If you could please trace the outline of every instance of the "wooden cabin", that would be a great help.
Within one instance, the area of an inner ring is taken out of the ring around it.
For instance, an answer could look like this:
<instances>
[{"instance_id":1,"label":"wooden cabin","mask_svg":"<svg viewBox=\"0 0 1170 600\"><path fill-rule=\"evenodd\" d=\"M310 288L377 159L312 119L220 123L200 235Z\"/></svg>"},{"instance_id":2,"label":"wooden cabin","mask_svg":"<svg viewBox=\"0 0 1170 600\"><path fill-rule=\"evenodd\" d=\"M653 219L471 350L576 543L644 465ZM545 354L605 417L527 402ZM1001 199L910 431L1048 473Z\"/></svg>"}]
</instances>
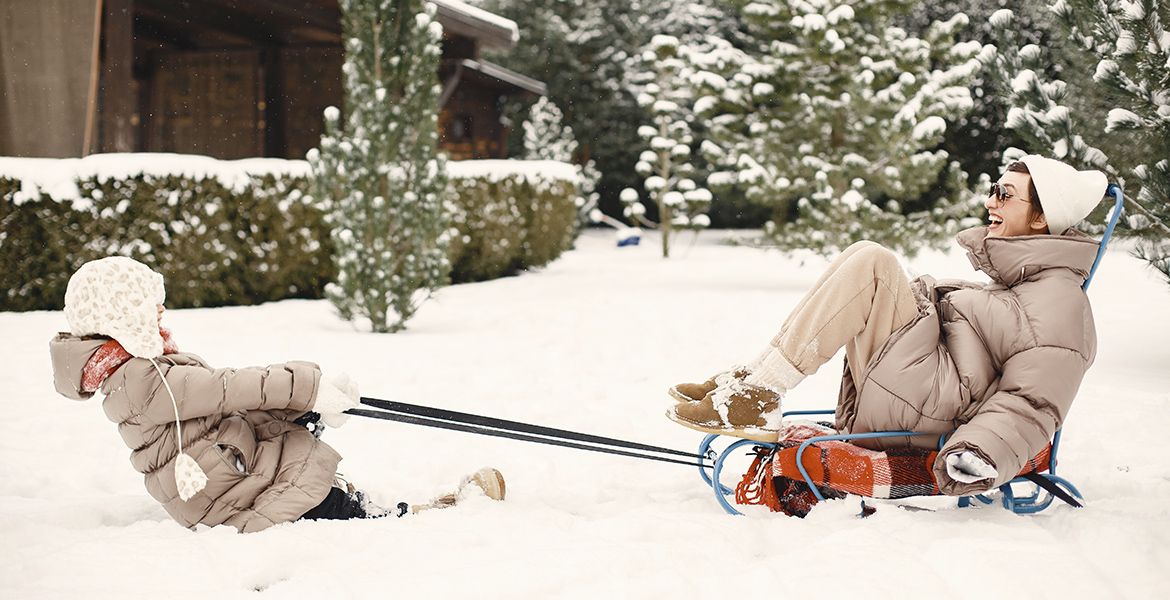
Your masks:
<instances>
[{"instance_id":1,"label":"wooden cabin","mask_svg":"<svg viewBox=\"0 0 1170 600\"><path fill-rule=\"evenodd\" d=\"M320 141L323 108L343 105L340 11L337 0L5 0L0 3L0 155L69 157L99 152L170 152L208 155L224 159L259 157L301 158ZM544 83L481 60L481 49L509 49L519 41L515 23L456 0L433 0L444 31L441 67L440 143L453 159L505 158L509 129L501 117L501 102L513 96L535 97L546 93Z\"/></svg>"}]
</instances>

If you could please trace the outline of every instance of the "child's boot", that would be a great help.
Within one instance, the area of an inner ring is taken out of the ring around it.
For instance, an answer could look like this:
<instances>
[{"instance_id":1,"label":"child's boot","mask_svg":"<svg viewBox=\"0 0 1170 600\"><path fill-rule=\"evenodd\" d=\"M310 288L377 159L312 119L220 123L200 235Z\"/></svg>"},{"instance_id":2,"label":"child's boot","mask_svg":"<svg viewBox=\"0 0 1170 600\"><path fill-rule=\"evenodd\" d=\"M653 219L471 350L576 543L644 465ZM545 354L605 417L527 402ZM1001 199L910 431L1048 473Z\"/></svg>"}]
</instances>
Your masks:
<instances>
[{"instance_id":1,"label":"child's boot","mask_svg":"<svg viewBox=\"0 0 1170 600\"><path fill-rule=\"evenodd\" d=\"M504 500L506 492L505 482L501 472L493 468L484 468L464 478L459 485L456 491L442 495L425 504L410 506L410 513L417 513L425 510L447 508L455 505L470 492L477 489L489 498L500 501Z\"/></svg>"}]
</instances>

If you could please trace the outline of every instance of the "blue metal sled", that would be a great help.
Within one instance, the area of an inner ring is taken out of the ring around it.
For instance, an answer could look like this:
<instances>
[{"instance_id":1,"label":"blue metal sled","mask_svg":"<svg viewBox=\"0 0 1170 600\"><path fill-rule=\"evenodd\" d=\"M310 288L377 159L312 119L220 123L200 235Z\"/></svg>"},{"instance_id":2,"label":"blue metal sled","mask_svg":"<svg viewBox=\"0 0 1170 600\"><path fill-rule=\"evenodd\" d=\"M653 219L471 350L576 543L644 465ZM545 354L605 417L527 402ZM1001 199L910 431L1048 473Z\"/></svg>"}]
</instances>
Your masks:
<instances>
[{"instance_id":1,"label":"blue metal sled","mask_svg":"<svg viewBox=\"0 0 1170 600\"><path fill-rule=\"evenodd\" d=\"M711 487L719 504L728 514L742 515L726 498L735 492L721 484L720 477L726 459L742 446L774 448L775 444L743 439L738 439L721 452L714 450L711 445L719 436L711 434L705 437L700 444L698 454L714 462L711 476L701 466L698 471L704 482ZM1017 514L1031 514L1041 512L1051 505L1055 497L1025 477L1018 477L998 487L999 500L1003 507ZM825 441L914 436L927 434L906 431L885 431L879 432L817 436L804 441L798 449L797 466L814 495L821 502L824 498L804 468L802 458L805 450L812 444ZM1107 225L1093 265L1082 289L1087 291L1104 255L1117 223L1124 211L1123 191L1115 184L1109 184L1107 194L1114 196L1114 205L1108 217ZM1079 500L1083 498L1078 489L1068 480L1056 474L1057 458L1062 431L1057 430L1053 438L1048 471L1039 475L1053 484L1062 488ZM975 502L992 505L996 500L983 494L958 498L958 507L969 507ZM781 416L832 415L836 411L830 409L786 411ZM1034 489L1025 495L1016 495L1012 485L1026 484ZM946 436L939 440L940 450Z\"/></svg>"}]
</instances>

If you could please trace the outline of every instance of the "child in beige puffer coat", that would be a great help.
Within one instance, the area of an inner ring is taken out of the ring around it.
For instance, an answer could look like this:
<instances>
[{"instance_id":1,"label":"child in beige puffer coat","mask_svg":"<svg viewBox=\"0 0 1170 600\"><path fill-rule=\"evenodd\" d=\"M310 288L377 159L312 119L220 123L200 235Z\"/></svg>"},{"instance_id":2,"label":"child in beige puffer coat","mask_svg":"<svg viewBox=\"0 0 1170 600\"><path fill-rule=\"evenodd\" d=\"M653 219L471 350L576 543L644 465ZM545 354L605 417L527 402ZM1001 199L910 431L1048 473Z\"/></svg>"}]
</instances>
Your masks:
<instances>
[{"instance_id":1,"label":"child in beige puffer coat","mask_svg":"<svg viewBox=\"0 0 1170 600\"><path fill-rule=\"evenodd\" d=\"M68 398L83 400L100 391L104 394L103 409L130 449L132 466L144 475L147 491L183 526L228 524L245 533L300 519L342 519L379 517L389 513L349 487L343 490L335 471L341 456L318 438L321 430L316 418L334 428L345 422L344 411L360 404L356 385L344 375L326 380L315 363L295 361L261 368L213 369L195 354L180 352L168 330L160 328L165 292L162 276L129 257L111 257L86 263L69 279L64 310L72 332L58 334L50 343L55 388ZM417 507L399 503L396 514L453 504L465 487L474 484L496 500L504 497L504 481L497 470L484 469L466 479L458 492Z\"/></svg>"}]
</instances>

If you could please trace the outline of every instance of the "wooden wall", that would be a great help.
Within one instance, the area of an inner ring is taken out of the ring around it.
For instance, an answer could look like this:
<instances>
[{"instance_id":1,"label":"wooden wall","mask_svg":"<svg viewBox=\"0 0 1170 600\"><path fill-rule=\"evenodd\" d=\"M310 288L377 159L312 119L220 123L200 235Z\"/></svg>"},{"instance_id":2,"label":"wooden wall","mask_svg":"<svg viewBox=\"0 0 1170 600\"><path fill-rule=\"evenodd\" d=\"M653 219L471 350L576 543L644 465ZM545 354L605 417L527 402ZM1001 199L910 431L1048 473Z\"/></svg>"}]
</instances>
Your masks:
<instances>
[{"instance_id":1,"label":"wooden wall","mask_svg":"<svg viewBox=\"0 0 1170 600\"><path fill-rule=\"evenodd\" d=\"M303 158L308 150L318 146L323 129L323 110L329 106L342 107L344 96L341 71L344 56L341 48L329 47L283 48L279 54L279 75L276 86L270 90L274 97L269 105L279 107L279 114L273 117L278 124L279 140L272 140L273 155L291 158Z\"/></svg>"},{"instance_id":2,"label":"wooden wall","mask_svg":"<svg viewBox=\"0 0 1170 600\"><path fill-rule=\"evenodd\" d=\"M439 119L440 147L449 153L451 158L457 160L499 158L505 158L507 131L500 122L499 93L489 88L470 85L463 81L442 109Z\"/></svg>"},{"instance_id":3,"label":"wooden wall","mask_svg":"<svg viewBox=\"0 0 1170 600\"><path fill-rule=\"evenodd\" d=\"M202 154L227 159L265 156L266 103L263 85L264 75L258 50L219 50L215 51L158 51L154 54L150 93L150 119L147 125L146 151Z\"/></svg>"}]
</instances>

